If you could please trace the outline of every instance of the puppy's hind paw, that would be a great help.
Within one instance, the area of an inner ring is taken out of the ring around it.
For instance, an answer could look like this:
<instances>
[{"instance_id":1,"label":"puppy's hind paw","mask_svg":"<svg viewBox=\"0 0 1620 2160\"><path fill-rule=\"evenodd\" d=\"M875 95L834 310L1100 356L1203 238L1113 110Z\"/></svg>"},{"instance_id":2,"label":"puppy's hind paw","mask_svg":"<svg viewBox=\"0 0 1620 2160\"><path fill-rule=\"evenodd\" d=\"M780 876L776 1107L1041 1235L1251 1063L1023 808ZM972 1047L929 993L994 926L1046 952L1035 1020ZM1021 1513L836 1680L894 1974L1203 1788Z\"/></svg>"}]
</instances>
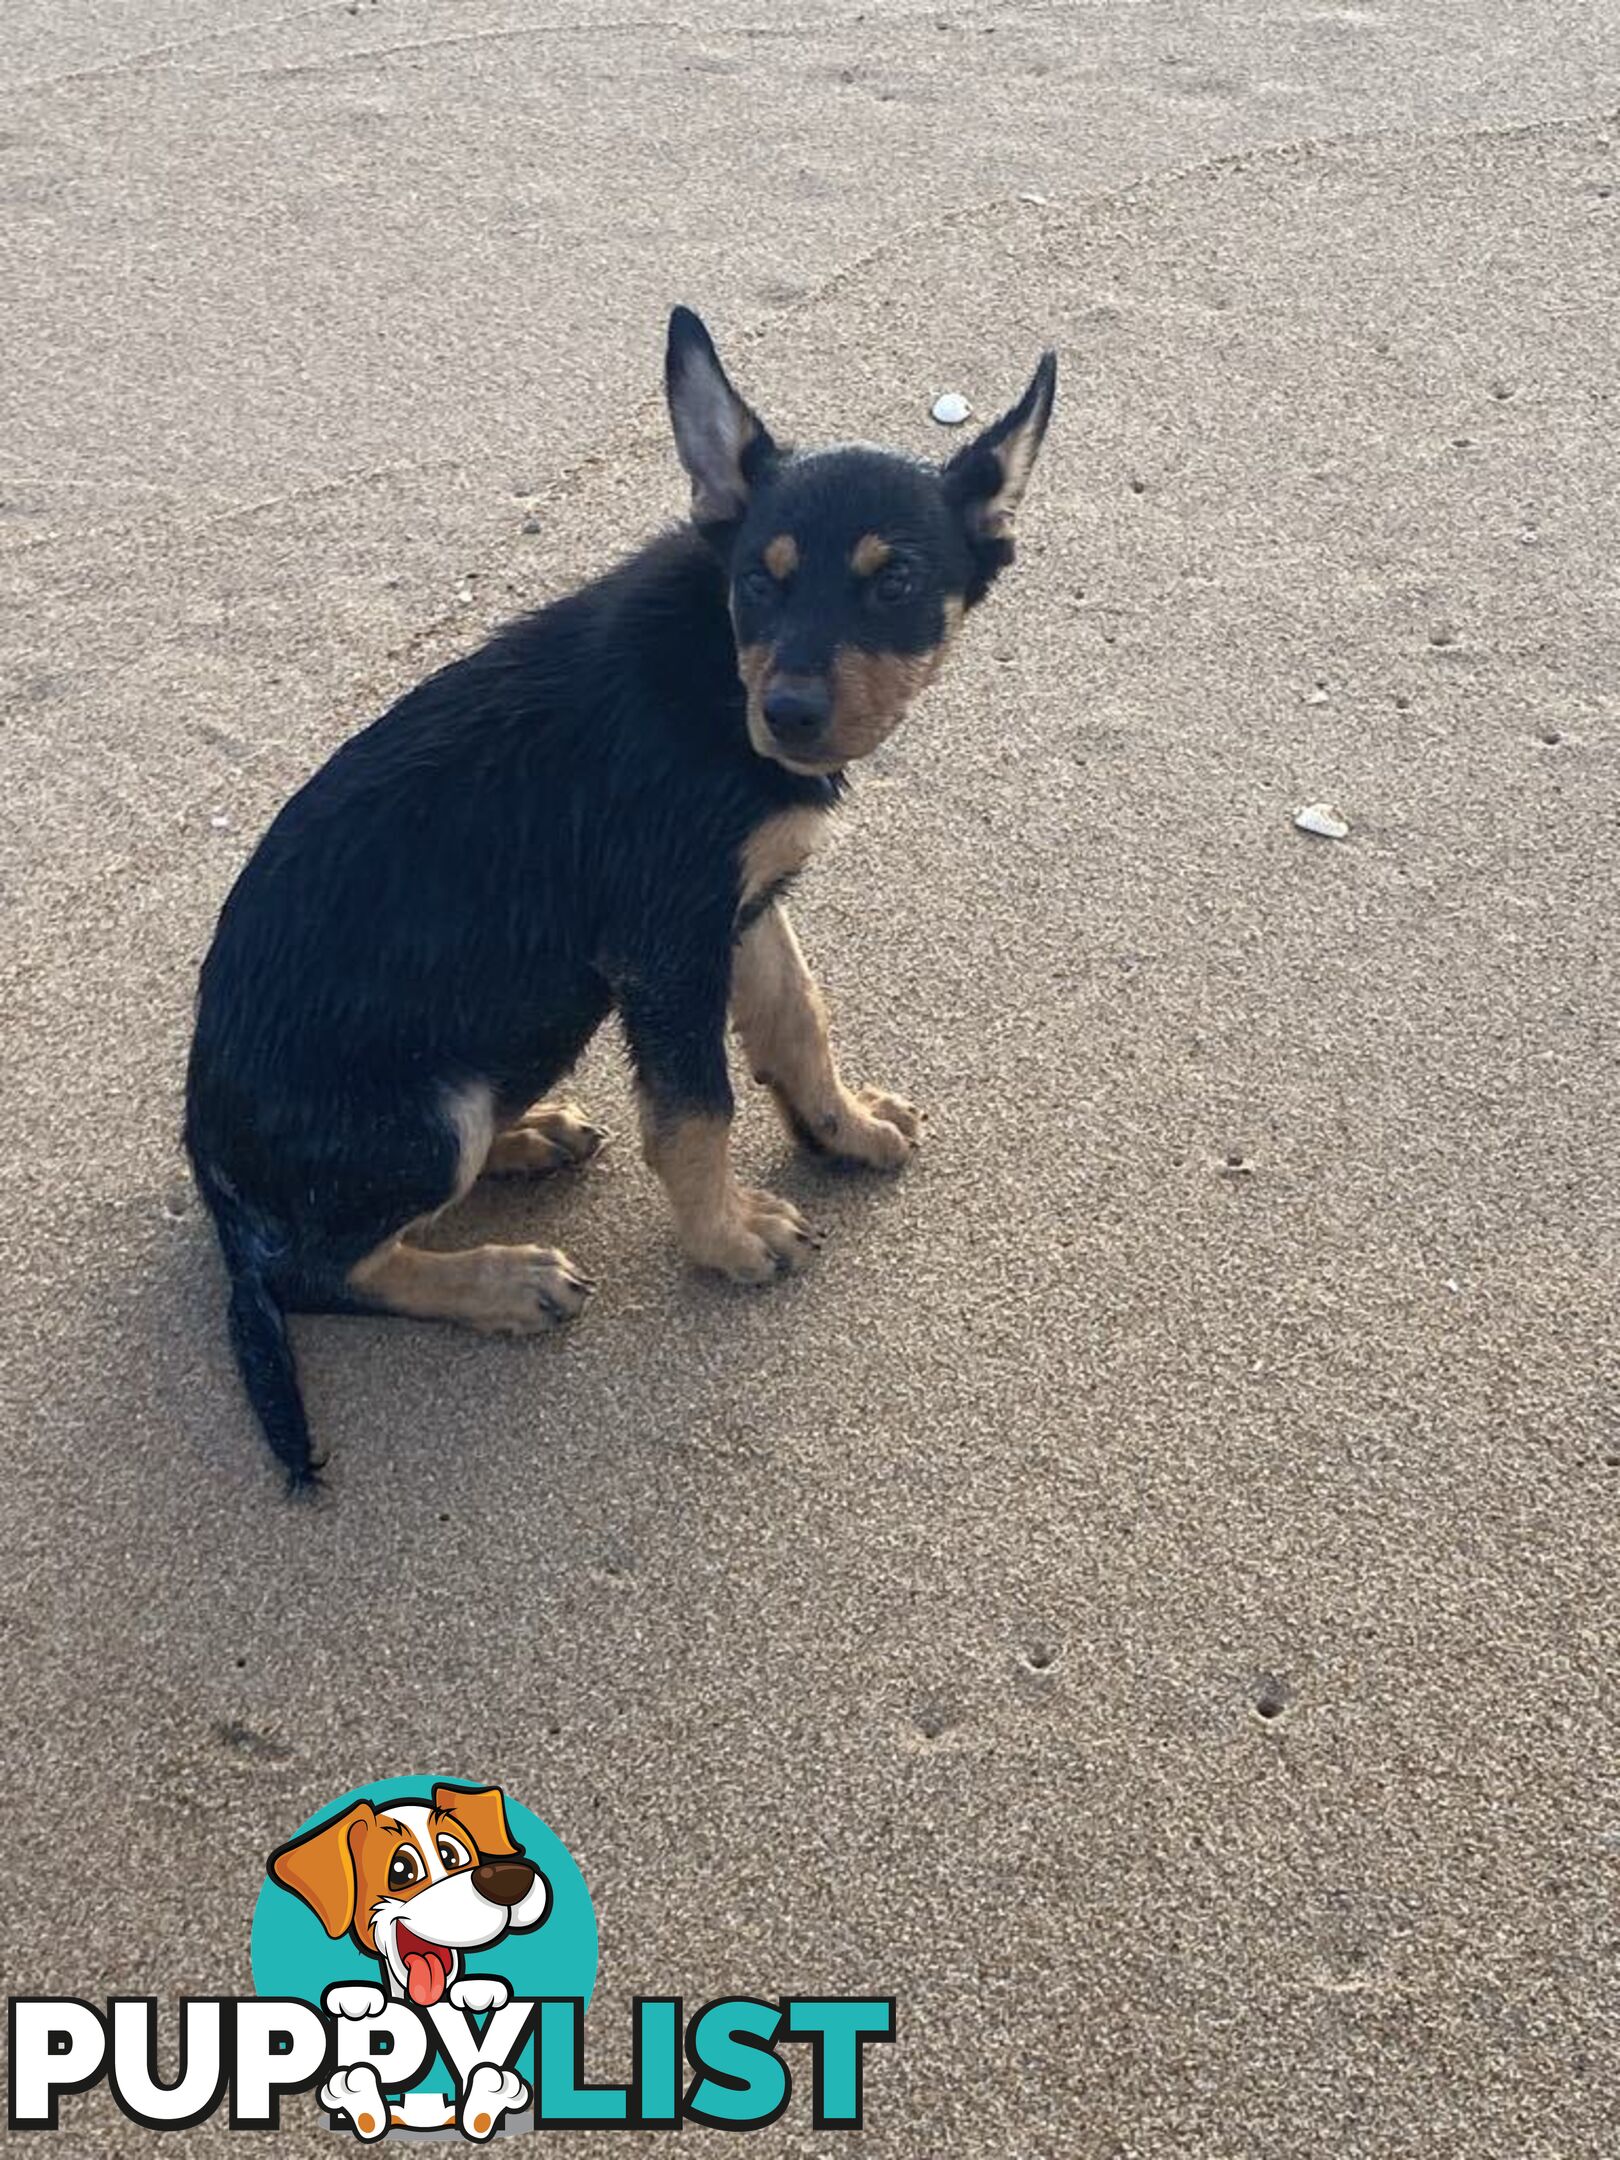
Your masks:
<instances>
[{"instance_id":1,"label":"puppy's hind paw","mask_svg":"<svg viewBox=\"0 0 1620 2160\"><path fill-rule=\"evenodd\" d=\"M466 1317L474 1327L489 1333L531 1334L566 1322L580 1314L595 1284L577 1270L567 1256L554 1249L526 1247L482 1247L469 1274Z\"/></svg>"},{"instance_id":2,"label":"puppy's hind paw","mask_svg":"<svg viewBox=\"0 0 1620 2160\"><path fill-rule=\"evenodd\" d=\"M600 1153L610 1137L571 1102L543 1102L530 1108L514 1126L496 1136L485 1164L486 1172L493 1176L542 1175L586 1163Z\"/></svg>"}]
</instances>

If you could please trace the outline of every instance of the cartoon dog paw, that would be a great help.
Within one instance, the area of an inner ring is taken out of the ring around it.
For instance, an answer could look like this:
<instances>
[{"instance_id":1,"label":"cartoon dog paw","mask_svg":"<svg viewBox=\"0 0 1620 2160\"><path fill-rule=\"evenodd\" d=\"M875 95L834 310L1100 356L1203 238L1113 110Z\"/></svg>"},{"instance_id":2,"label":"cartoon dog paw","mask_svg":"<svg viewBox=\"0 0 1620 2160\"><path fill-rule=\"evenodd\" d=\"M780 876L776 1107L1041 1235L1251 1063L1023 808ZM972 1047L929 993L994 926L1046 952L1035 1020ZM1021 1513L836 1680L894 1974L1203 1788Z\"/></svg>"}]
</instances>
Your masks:
<instances>
[{"instance_id":1,"label":"cartoon dog paw","mask_svg":"<svg viewBox=\"0 0 1620 2160\"><path fill-rule=\"evenodd\" d=\"M347 2115L356 2135L363 2141L373 2142L387 2135L390 2117L376 2070L368 2063L337 2071L320 2089L320 2102L330 2113ZM349 1991L362 1994L378 1992L360 1988Z\"/></svg>"},{"instance_id":2,"label":"cartoon dog paw","mask_svg":"<svg viewBox=\"0 0 1620 2160\"><path fill-rule=\"evenodd\" d=\"M489 2138L498 2127L502 2114L525 2106L529 2097L528 2087L515 2073L487 2064L479 2064L468 2079L461 2107L459 2126L464 2137L481 2142Z\"/></svg>"},{"instance_id":3,"label":"cartoon dog paw","mask_svg":"<svg viewBox=\"0 0 1620 2160\"><path fill-rule=\"evenodd\" d=\"M363 1983L333 1984L323 1995L323 2006L329 2015L346 2020L362 2020L382 2016L386 2007L385 1995L379 1987Z\"/></svg>"},{"instance_id":4,"label":"cartoon dog paw","mask_svg":"<svg viewBox=\"0 0 1620 2160\"><path fill-rule=\"evenodd\" d=\"M503 2008L510 1999L510 1989L502 1978L491 1976L468 1976L452 1984L448 1991L448 1999L452 2007L467 2012L480 2014Z\"/></svg>"}]
</instances>

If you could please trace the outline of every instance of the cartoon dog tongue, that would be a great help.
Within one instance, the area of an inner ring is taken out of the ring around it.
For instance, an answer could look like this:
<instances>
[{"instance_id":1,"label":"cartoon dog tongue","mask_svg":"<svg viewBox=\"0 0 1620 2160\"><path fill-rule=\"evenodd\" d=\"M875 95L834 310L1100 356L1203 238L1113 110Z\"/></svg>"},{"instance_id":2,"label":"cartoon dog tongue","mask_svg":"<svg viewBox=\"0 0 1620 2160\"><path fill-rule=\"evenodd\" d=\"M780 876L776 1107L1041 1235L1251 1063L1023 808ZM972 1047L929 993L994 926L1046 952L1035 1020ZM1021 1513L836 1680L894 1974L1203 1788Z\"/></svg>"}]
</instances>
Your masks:
<instances>
[{"instance_id":1,"label":"cartoon dog tongue","mask_svg":"<svg viewBox=\"0 0 1620 2160\"><path fill-rule=\"evenodd\" d=\"M398 1944L405 1965L408 1993L412 2002L421 2009L431 2007L441 1999L449 1978L450 1960L448 1952L436 1945L428 1945L413 1937Z\"/></svg>"}]
</instances>

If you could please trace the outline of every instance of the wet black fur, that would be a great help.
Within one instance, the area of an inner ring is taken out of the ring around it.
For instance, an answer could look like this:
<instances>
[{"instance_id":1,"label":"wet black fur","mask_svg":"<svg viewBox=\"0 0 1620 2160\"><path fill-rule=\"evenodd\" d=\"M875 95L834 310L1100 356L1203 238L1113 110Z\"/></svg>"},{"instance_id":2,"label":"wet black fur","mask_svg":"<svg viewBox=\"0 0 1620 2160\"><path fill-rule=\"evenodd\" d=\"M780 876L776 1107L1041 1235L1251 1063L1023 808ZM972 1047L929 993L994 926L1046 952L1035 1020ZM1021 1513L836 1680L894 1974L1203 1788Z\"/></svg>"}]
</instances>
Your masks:
<instances>
[{"instance_id":1,"label":"wet black fur","mask_svg":"<svg viewBox=\"0 0 1620 2160\"><path fill-rule=\"evenodd\" d=\"M772 533L803 532L807 578L791 609L796 664L819 668L840 640L913 651L938 640L946 593L977 599L1010 548L974 536L970 511L1000 468L950 474L864 449L795 462L760 429L744 462L751 496L744 515L668 531L582 591L516 622L423 684L340 749L280 812L229 894L201 974L184 1135L231 1277L230 1327L248 1393L275 1452L296 1485L316 1475L284 1319L289 1310L361 1311L348 1271L402 1226L440 1207L453 1189L459 1150L444 1113L446 1090L477 1079L494 1087L499 1126L554 1089L610 1010L618 1010L639 1080L661 1113L731 1112L725 1033L742 848L760 822L790 805L831 803L844 788L843 775L799 776L750 748L729 605L729 574L745 575ZM885 611L814 557L816 527L837 527L831 563L866 530L900 531L917 569L916 590ZM744 636L771 634L746 594L739 602ZM672 354L695 320L680 312L672 325Z\"/></svg>"}]
</instances>

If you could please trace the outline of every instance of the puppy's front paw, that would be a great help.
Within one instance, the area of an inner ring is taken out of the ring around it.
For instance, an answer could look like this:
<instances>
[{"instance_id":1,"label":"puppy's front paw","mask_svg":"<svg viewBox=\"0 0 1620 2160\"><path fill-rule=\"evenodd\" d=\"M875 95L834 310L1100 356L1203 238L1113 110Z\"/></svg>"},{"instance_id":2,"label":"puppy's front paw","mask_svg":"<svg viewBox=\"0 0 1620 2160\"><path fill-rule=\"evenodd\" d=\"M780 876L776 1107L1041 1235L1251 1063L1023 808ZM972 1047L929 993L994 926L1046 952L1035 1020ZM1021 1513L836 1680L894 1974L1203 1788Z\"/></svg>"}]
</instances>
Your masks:
<instances>
[{"instance_id":1,"label":"puppy's front paw","mask_svg":"<svg viewBox=\"0 0 1620 2160\"><path fill-rule=\"evenodd\" d=\"M346 2115L358 2137L367 2143L379 2140L388 2133L390 2117L376 2070L369 2064L359 2064L338 2071L321 2086L320 2102L330 2113Z\"/></svg>"},{"instance_id":2,"label":"puppy's front paw","mask_svg":"<svg viewBox=\"0 0 1620 2160\"><path fill-rule=\"evenodd\" d=\"M470 1975L450 1985L448 1998L452 2006L465 2012L481 2014L502 2008L510 1999L510 1989L504 1980L496 1976Z\"/></svg>"},{"instance_id":3,"label":"puppy's front paw","mask_svg":"<svg viewBox=\"0 0 1620 2160\"><path fill-rule=\"evenodd\" d=\"M529 2099L528 2087L514 2072L479 2063L470 2074L461 2107L460 2126L463 2137L478 2141L486 2140L493 2134L503 2114L523 2107Z\"/></svg>"},{"instance_id":4,"label":"puppy's front paw","mask_svg":"<svg viewBox=\"0 0 1620 2160\"><path fill-rule=\"evenodd\" d=\"M922 1119L916 1108L904 1099L868 1085L846 1094L836 1133L829 1141L829 1151L841 1160L880 1170L896 1170L911 1158L921 1137Z\"/></svg>"},{"instance_id":5,"label":"puppy's front paw","mask_svg":"<svg viewBox=\"0 0 1620 2160\"><path fill-rule=\"evenodd\" d=\"M822 1239L793 1205L762 1190L734 1187L712 1219L684 1227L683 1242L690 1259L739 1283L758 1285L773 1281L780 1273L798 1271L820 1245Z\"/></svg>"},{"instance_id":6,"label":"puppy's front paw","mask_svg":"<svg viewBox=\"0 0 1620 2160\"><path fill-rule=\"evenodd\" d=\"M386 1999L380 1987L364 1983L349 1983L331 1985L323 1994L323 2006L329 2015L346 2020L361 2020L382 2016L386 2006Z\"/></svg>"}]
</instances>

